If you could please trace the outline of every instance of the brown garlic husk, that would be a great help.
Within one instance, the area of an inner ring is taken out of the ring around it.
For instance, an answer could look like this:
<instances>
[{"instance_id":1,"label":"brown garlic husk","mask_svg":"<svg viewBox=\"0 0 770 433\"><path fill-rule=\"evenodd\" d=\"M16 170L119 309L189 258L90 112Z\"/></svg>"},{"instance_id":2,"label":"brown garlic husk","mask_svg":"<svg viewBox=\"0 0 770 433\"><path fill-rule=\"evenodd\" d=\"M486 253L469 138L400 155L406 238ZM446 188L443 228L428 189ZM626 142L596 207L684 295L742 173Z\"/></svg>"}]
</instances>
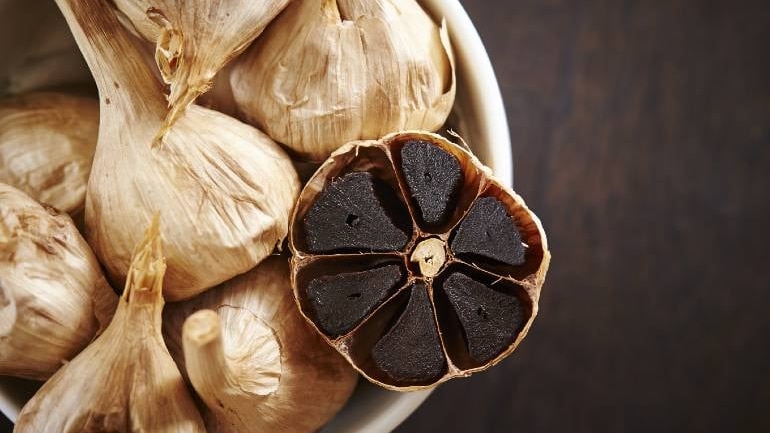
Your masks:
<instances>
[{"instance_id":1,"label":"brown garlic husk","mask_svg":"<svg viewBox=\"0 0 770 433\"><path fill-rule=\"evenodd\" d=\"M494 178L492 171L465 149L436 134L424 131L405 131L387 135L379 140L359 141L343 145L325 161L303 189L292 217L289 239L294 296L303 315L329 344L337 349L364 377L376 384L392 390L409 391L429 388L448 380L488 369L512 353L525 337L537 313L540 294L551 258L542 224L520 196ZM477 220L493 215L477 210L491 203L497 213L493 223L472 228L462 235L476 248L479 239L481 251L461 251L460 233ZM406 161L413 149L427 152L428 157ZM427 212L438 203L445 207L438 217ZM375 182L371 193L361 193L370 177ZM378 203L368 211L367 197L377 197ZM333 230L326 232L313 225L318 223ZM384 233L376 245L366 243ZM444 188L448 179L456 185L453 189ZM518 253L512 260L507 257L513 250ZM439 183L430 182L446 175Z\"/></svg>"},{"instance_id":2,"label":"brown garlic husk","mask_svg":"<svg viewBox=\"0 0 770 433\"><path fill-rule=\"evenodd\" d=\"M174 0L114 0L115 5L130 21L138 33L155 45L155 60L164 81L169 87L168 102L169 110L165 128L169 127L196 98L210 89L215 76L228 62L242 52L288 4L289 0L264 0L257 2L245 2L225 0L190 1Z\"/></svg>"},{"instance_id":3,"label":"brown garlic husk","mask_svg":"<svg viewBox=\"0 0 770 433\"><path fill-rule=\"evenodd\" d=\"M96 80L101 102L99 139L87 191L85 216L86 237L116 286L125 279L134 245L141 239L143 228L156 212L160 212L168 266L163 295L170 301L188 298L252 268L281 244L288 231L288 216L299 191L299 181L289 158L279 146L257 129L217 112L191 105L159 142L156 138L167 112L161 85L143 61L137 41L121 26L105 0L57 0Z\"/></svg>"},{"instance_id":4,"label":"brown garlic husk","mask_svg":"<svg viewBox=\"0 0 770 433\"><path fill-rule=\"evenodd\" d=\"M445 24L438 26L421 8L415 0L304 0L293 2L234 64L231 80L234 97L242 116L265 131L275 140L285 145L301 159L320 162L339 146L352 140L375 139L393 131L407 129L438 130L450 113L455 97L455 75L454 60Z\"/></svg>"},{"instance_id":5,"label":"brown garlic husk","mask_svg":"<svg viewBox=\"0 0 770 433\"><path fill-rule=\"evenodd\" d=\"M316 431L335 415L348 399L356 384L358 376L345 360L324 342L301 317L291 296L287 257L275 256L264 261L256 268L188 301L168 305L164 314L164 333L172 354L205 404L204 417L208 431L221 433L274 432L309 433Z\"/></svg>"},{"instance_id":6,"label":"brown garlic husk","mask_svg":"<svg viewBox=\"0 0 770 433\"><path fill-rule=\"evenodd\" d=\"M18 188L37 201L48 204L72 215L82 211L84 207L87 183L97 139L99 116L98 100L60 93L41 92L10 97L0 101L0 181Z\"/></svg>"},{"instance_id":7,"label":"brown garlic husk","mask_svg":"<svg viewBox=\"0 0 770 433\"><path fill-rule=\"evenodd\" d=\"M120 299L115 315L103 334L51 378L21 410L14 432L58 432L62 433L89 432L127 432L202 433L206 431L201 417L178 369L165 346L161 332L161 322L163 305L162 286L166 267L163 255L158 221L155 217L135 252L125 289Z\"/></svg>"},{"instance_id":8,"label":"brown garlic husk","mask_svg":"<svg viewBox=\"0 0 770 433\"><path fill-rule=\"evenodd\" d=\"M108 324L116 307L117 297L102 274L97 260L68 215L49 206L41 205L20 191L10 186L0 183L0 374L42 380L49 377L90 343L96 334Z\"/></svg>"}]
</instances>

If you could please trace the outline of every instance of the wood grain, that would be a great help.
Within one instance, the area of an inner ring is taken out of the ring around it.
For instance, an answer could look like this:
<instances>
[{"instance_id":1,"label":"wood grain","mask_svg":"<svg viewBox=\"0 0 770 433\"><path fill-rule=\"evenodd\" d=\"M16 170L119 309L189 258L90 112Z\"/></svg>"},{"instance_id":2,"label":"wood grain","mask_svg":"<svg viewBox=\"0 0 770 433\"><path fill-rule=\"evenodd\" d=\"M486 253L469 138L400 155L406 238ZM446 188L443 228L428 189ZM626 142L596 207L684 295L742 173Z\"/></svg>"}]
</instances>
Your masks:
<instances>
[{"instance_id":1,"label":"wood grain","mask_svg":"<svg viewBox=\"0 0 770 433\"><path fill-rule=\"evenodd\" d=\"M491 55L506 103L514 150L516 188L543 219L554 257L542 298L540 315L519 350L499 366L483 374L445 384L396 432L726 432L770 432L770 235L770 10L764 1L610 0L465 0L465 4Z\"/></svg>"}]
</instances>

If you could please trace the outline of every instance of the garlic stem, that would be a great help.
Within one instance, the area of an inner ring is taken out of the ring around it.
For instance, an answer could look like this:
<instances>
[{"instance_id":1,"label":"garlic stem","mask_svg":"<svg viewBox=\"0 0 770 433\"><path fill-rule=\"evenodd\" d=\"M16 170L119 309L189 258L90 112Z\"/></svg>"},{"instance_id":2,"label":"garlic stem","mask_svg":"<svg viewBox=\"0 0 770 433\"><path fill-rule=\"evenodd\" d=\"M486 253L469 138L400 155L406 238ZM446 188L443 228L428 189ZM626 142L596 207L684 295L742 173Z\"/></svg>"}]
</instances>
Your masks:
<instances>
[{"instance_id":1,"label":"garlic stem","mask_svg":"<svg viewBox=\"0 0 770 433\"><path fill-rule=\"evenodd\" d=\"M274 432L310 433L319 429L342 407L354 388L357 376L347 362L317 336L300 315L290 291L288 263L285 258L277 256L266 260L254 269L188 301L169 305L164 312L164 334L170 351L206 405L203 415L209 431L223 433Z\"/></svg>"},{"instance_id":2,"label":"garlic stem","mask_svg":"<svg viewBox=\"0 0 770 433\"><path fill-rule=\"evenodd\" d=\"M163 303L162 290L163 279L166 269L165 260L162 253L159 217L156 213L141 243L137 246L133 261L129 270L125 290L121 298L130 306L148 305L154 308L154 318L157 322L157 327L160 327Z\"/></svg>"},{"instance_id":3,"label":"garlic stem","mask_svg":"<svg viewBox=\"0 0 770 433\"><path fill-rule=\"evenodd\" d=\"M138 40L132 38L123 30L113 11L104 0L54 0L61 10L88 65L93 74L101 99L101 112L102 119L109 113L126 116L130 114L122 111L123 108L133 108L133 116L163 113L165 105L161 83L152 74L150 69L143 63ZM129 122L132 120L130 116L123 121ZM150 92L147 86L153 86Z\"/></svg>"},{"instance_id":4,"label":"garlic stem","mask_svg":"<svg viewBox=\"0 0 770 433\"><path fill-rule=\"evenodd\" d=\"M280 374L280 359L266 359L264 365L239 373L240 368L227 357L219 315L214 310L201 310L188 317L183 326L183 345L188 375L195 389L209 406L214 406L219 402L226 402L230 407L244 405L254 405L255 399L273 392L277 387ZM238 309L240 314L255 319L251 313L242 309ZM278 344L274 339L268 342L278 352ZM256 347L255 352L260 350Z\"/></svg>"}]
</instances>

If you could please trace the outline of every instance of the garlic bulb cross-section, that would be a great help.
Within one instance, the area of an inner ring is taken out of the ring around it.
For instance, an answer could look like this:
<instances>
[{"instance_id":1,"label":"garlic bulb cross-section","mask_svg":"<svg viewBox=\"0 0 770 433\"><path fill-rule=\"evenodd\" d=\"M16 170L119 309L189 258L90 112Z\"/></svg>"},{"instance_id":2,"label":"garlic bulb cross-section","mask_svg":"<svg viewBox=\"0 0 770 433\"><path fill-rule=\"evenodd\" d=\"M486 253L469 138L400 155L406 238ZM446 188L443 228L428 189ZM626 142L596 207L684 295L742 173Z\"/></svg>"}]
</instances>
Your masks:
<instances>
[{"instance_id":1,"label":"garlic bulb cross-section","mask_svg":"<svg viewBox=\"0 0 770 433\"><path fill-rule=\"evenodd\" d=\"M156 45L155 59L164 80L169 86L169 125L174 122L195 98L209 89L215 75L224 65L247 47L263 30L267 25L287 4L290 0L269 0L251 1L229 0L116 0L115 5L133 24L136 30L146 39Z\"/></svg>"},{"instance_id":2,"label":"garlic bulb cross-section","mask_svg":"<svg viewBox=\"0 0 770 433\"><path fill-rule=\"evenodd\" d=\"M0 101L0 181L18 188L36 200L50 205L62 211L73 214L83 210L87 183L97 139L99 116L98 102L93 99L57 93L32 93L13 97Z\"/></svg>"},{"instance_id":3,"label":"garlic bulb cross-section","mask_svg":"<svg viewBox=\"0 0 770 433\"><path fill-rule=\"evenodd\" d=\"M161 85L142 61L135 41L120 24L105 0L57 0L96 80L101 102L101 120L97 148L89 180L85 214L86 238L116 284L124 281L134 245L141 239L143 229L156 212L160 212L168 269L164 287L166 300L178 300L188 298L252 268L282 242L288 231L288 215L298 194L299 182L290 160L283 150L267 136L254 128L220 113L193 105L188 108L160 142L155 140L164 120L166 108Z\"/></svg>"},{"instance_id":4,"label":"garlic bulb cross-section","mask_svg":"<svg viewBox=\"0 0 770 433\"><path fill-rule=\"evenodd\" d=\"M165 266L156 218L137 248L124 292L121 297L114 317L103 334L74 359L55 374L22 409L14 433L56 432L60 433L109 432L202 433L206 431L199 413L181 375L164 344L161 332L161 321L163 305L162 288Z\"/></svg>"},{"instance_id":5,"label":"garlic bulb cross-section","mask_svg":"<svg viewBox=\"0 0 770 433\"><path fill-rule=\"evenodd\" d=\"M244 55L236 61L230 78L235 100L243 116L264 130L275 140L286 145L299 156L307 160L322 161L335 149L351 140L376 139L390 132L405 129L437 130L444 124L454 102L455 86L453 58L445 26L439 28L414 0L303 0L291 3Z\"/></svg>"},{"instance_id":6,"label":"garlic bulb cross-section","mask_svg":"<svg viewBox=\"0 0 770 433\"><path fill-rule=\"evenodd\" d=\"M254 269L188 301L169 305L164 313L164 333L169 349L206 405L203 417L210 432L225 433L272 432L308 433L314 432L332 418L348 399L357 381L357 376L347 363L314 333L301 316L291 295L288 264L285 257L271 257Z\"/></svg>"},{"instance_id":7,"label":"garlic bulb cross-section","mask_svg":"<svg viewBox=\"0 0 770 433\"><path fill-rule=\"evenodd\" d=\"M0 374L45 380L61 367L63 363L78 354L109 321L115 308L117 297L107 283L93 254L68 215L50 207L40 205L20 191L0 182Z\"/></svg>"}]
</instances>

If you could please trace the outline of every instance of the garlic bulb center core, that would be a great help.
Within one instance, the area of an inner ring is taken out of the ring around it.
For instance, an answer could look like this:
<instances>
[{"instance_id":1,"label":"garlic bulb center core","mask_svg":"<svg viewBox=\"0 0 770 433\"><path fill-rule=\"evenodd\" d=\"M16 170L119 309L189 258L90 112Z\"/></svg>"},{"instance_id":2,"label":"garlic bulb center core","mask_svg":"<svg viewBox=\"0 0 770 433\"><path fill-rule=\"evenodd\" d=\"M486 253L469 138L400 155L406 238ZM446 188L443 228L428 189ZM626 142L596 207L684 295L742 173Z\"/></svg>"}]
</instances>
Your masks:
<instances>
[{"instance_id":1,"label":"garlic bulb center core","mask_svg":"<svg viewBox=\"0 0 770 433\"><path fill-rule=\"evenodd\" d=\"M259 395L267 395L275 391L278 387L282 371L281 358L281 350L276 333L267 323L251 312L243 308L233 307L224 305L215 310L225 323L234 324L237 329L232 329L223 335L225 356L236 374L243 370L243 374L237 374L241 379L239 385L244 391Z\"/></svg>"},{"instance_id":2,"label":"garlic bulb center core","mask_svg":"<svg viewBox=\"0 0 770 433\"><path fill-rule=\"evenodd\" d=\"M418 263L421 275L429 278L433 277L439 273L446 261L445 243L441 239L435 238L429 238L420 242L415 248L411 256L410 261Z\"/></svg>"}]
</instances>

